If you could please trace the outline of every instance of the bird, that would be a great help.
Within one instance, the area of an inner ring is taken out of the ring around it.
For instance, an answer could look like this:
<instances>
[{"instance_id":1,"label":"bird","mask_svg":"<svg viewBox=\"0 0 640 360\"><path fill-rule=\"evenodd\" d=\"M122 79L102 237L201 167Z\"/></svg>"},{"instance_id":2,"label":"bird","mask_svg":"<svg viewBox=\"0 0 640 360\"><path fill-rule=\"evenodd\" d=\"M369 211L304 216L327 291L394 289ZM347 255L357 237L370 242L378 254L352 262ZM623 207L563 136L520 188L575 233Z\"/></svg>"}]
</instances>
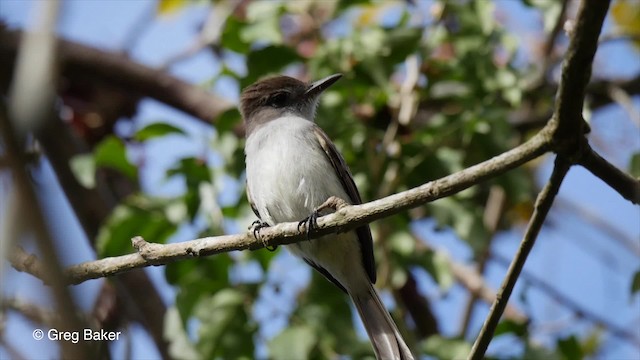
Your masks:
<instances>
[{"instance_id":1,"label":"bird","mask_svg":"<svg viewBox=\"0 0 640 360\"><path fill-rule=\"evenodd\" d=\"M326 133L315 123L316 111L321 94L343 76L335 74L309 83L288 76L280 75L266 78L246 87L241 94L239 108L245 128L246 193L251 207L258 218L255 230L280 223L298 221L312 227L317 216L326 214L325 204L329 198L340 199L348 204L361 204L362 200L346 162ZM376 274L371 231L367 224L348 232L329 235L284 246L293 254L301 258L350 296L363 322L377 359L415 359L374 287Z\"/></svg>"}]
</instances>

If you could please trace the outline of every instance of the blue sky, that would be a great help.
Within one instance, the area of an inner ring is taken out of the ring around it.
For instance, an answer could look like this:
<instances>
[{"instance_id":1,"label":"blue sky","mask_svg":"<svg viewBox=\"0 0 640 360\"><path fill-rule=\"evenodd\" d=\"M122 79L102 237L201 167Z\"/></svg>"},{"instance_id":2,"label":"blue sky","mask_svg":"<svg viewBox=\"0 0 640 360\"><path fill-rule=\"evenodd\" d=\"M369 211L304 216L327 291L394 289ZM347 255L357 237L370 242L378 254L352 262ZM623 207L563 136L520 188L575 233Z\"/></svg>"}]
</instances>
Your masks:
<instances>
[{"instance_id":1,"label":"blue sky","mask_svg":"<svg viewBox=\"0 0 640 360\"><path fill-rule=\"evenodd\" d=\"M619 326L631 329L640 319L640 298L629 296L630 276L640 268L637 256L588 226L583 219L558 209L553 209L553 225L544 228L524 270L549 283L590 311L600 314ZM163 181L164 169L179 158L204 152L215 162L216 154L210 145L215 132L184 114L151 100L144 100L135 118L139 127L156 120L178 124L189 132L190 137L174 137L167 142L146 144L147 166L141 179L144 190L157 195L174 195L182 192L183 186L179 181ZM155 1L70 1L65 3L58 31L63 37L113 51L122 50L132 26L154 9ZM563 184L558 201L567 201L598 216L640 245L640 208L633 206L584 169L574 166ZM201 4L151 23L130 54L135 60L156 67L190 45L198 30L196 26L206 15L206 7ZM640 150L640 130L619 107L611 106L593 115L591 141L601 154L619 167L626 168L631 154ZM534 288L527 292L528 302L523 302L519 295L527 285L520 281L512 298L515 303L532 314L535 326L560 323L568 334L573 331L583 334L591 327L589 322L577 320L560 304ZM429 277L423 274L419 276L421 289L429 297L446 335L454 335L458 329L461 305L465 302L465 291L457 286L444 295ZM40 191L55 235L60 238L77 239L83 236L77 221L70 216L71 211L56 182L44 182ZM639 73L638 52L618 41L602 46L596 58L597 76L621 77ZM48 355L54 345L46 341L36 342L31 339L32 325L10 314L5 338L31 359ZM182 79L197 84L216 75L220 67L213 55L204 52L172 67L171 72ZM499 1L500 11L509 15L505 25L513 29L525 45L529 34L540 24L535 14L521 6L520 1ZM49 301L40 289L40 282L25 274L18 274L9 270L3 280L2 291L44 305ZM437 248L445 250L457 261L469 259L469 249L449 232L437 232L431 219L414 224ZM282 250L273 266L273 276L302 272L302 277L290 278L283 297L291 297L309 278L309 270ZM17 0L1 0L0 17L11 27L22 27L29 23L30 13L37 1ZM66 265L96 257L85 241L74 241L60 247ZM523 227L499 235L494 243L494 250L510 260L524 231ZM606 336L604 345L608 357L624 359L640 355L640 349ZM72 287L77 300L83 309L90 309L100 284L99 280ZM141 329L134 328L134 357L148 357L152 342ZM147 271L158 285L167 304L172 304L174 292L165 282L162 268L151 268ZM494 263L488 267L487 280L494 288L498 287L506 270L504 266ZM222 96L236 101L239 88L223 81L211 89ZM542 186L550 174L552 158L547 156L537 175L537 183ZM174 241L189 240L198 229L185 227L174 237ZM486 306L480 306L471 328L479 329L486 313ZM538 341L551 346L557 333L542 331ZM490 349L503 350L514 344L508 338L493 343ZM267 328L273 330L287 326L283 317ZM45 167L40 175L42 179L53 179L52 169ZM255 317L263 317L267 310L258 303ZM242 69L241 58L229 60ZM640 108L640 98L633 99L636 109ZM0 349L0 357L6 357L5 349ZM611 23L607 22L605 32L611 29Z\"/></svg>"}]
</instances>

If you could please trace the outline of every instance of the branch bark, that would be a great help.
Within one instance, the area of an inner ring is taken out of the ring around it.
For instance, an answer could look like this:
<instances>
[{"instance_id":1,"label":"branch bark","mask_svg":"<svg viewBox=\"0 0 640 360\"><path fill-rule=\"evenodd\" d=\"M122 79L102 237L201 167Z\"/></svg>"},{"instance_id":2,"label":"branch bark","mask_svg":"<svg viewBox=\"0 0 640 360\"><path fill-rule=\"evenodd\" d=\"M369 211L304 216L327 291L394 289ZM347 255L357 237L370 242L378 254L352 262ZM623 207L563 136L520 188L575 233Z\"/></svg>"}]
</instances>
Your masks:
<instances>
[{"instance_id":1,"label":"branch bark","mask_svg":"<svg viewBox=\"0 0 640 360\"><path fill-rule=\"evenodd\" d=\"M557 156L553 172L549 181L538 197L533 215L531 219L520 246L508 270L507 274L485 321L479 335L475 341L468 359L473 360L479 360L483 359L489 344L493 338L493 334L504 311L508 303L509 298L530 252L541 229L544 221L553 203L553 201L570 166L571 165L559 156Z\"/></svg>"},{"instance_id":2,"label":"branch bark","mask_svg":"<svg viewBox=\"0 0 640 360\"><path fill-rule=\"evenodd\" d=\"M582 154L577 162L614 189L623 197L635 204L640 204L640 180L636 179L622 171L597 154L592 148L588 147Z\"/></svg>"},{"instance_id":3,"label":"branch bark","mask_svg":"<svg viewBox=\"0 0 640 360\"><path fill-rule=\"evenodd\" d=\"M362 225L459 192L473 185L517 167L547 152L552 139L549 130L545 129L520 146L491 159L443 178L430 182L415 188L364 204L344 207L334 213L318 219L316 230L311 233L311 238L316 238L331 233L348 231ZM260 239L256 239L251 233L204 238L178 243L164 245L160 244L148 243L141 238L134 238L132 243L139 252L127 255L96 260L69 267L65 272L67 283L77 284L87 280L110 276L134 269L154 265L163 265L177 260L209 255L236 250L254 250L269 245L277 245L290 244L307 238L305 229L298 230L298 222L280 224L260 230ZM12 265L19 271L30 271L20 262L12 261Z\"/></svg>"},{"instance_id":4,"label":"branch bark","mask_svg":"<svg viewBox=\"0 0 640 360\"><path fill-rule=\"evenodd\" d=\"M60 39L57 42L62 69L62 75L73 79L97 81L101 81L129 91L153 98L193 116L210 124L219 115L232 107L232 103L191 84L185 82L169 74L165 70L151 68L133 61L129 58L122 54L108 52L74 42ZM17 46L23 33L19 31L11 31L0 28L0 79L0 84L8 84L15 60Z\"/></svg>"},{"instance_id":5,"label":"branch bark","mask_svg":"<svg viewBox=\"0 0 640 360\"><path fill-rule=\"evenodd\" d=\"M556 136L563 139L577 139L575 133L583 134L582 130L584 123L582 113L587 85L590 79L593 61L598 45L598 38L606 15L608 10L610 1L606 0L582 0L568 50L563 63L561 80L556 97L556 105L554 117L558 122L558 128Z\"/></svg>"}]
</instances>

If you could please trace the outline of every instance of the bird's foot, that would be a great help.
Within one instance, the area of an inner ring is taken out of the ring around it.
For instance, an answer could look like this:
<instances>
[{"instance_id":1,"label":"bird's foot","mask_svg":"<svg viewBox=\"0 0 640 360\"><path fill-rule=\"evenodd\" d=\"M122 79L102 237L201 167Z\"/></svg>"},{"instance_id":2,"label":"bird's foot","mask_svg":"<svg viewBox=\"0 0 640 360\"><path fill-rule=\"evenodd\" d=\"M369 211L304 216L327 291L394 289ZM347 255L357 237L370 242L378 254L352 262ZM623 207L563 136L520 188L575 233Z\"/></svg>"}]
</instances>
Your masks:
<instances>
[{"instance_id":1,"label":"bird's foot","mask_svg":"<svg viewBox=\"0 0 640 360\"><path fill-rule=\"evenodd\" d=\"M317 219L321 216L323 216L319 214L326 209L332 209L336 211L348 205L346 201L340 198L335 196L331 196L322 204L314 209L314 211L306 218L300 221L297 228L299 232L303 223L306 227L307 240L309 240L311 232L313 232L316 227L317 229Z\"/></svg>"},{"instance_id":2,"label":"bird's foot","mask_svg":"<svg viewBox=\"0 0 640 360\"><path fill-rule=\"evenodd\" d=\"M277 246L272 246L268 245L260 235L260 229L269 227L269 224L260 220L255 220L248 228L248 230L252 232L254 237L258 240L260 240L266 249L270 251L275 251L277 248Z\"/></svg>"}]
</instances>

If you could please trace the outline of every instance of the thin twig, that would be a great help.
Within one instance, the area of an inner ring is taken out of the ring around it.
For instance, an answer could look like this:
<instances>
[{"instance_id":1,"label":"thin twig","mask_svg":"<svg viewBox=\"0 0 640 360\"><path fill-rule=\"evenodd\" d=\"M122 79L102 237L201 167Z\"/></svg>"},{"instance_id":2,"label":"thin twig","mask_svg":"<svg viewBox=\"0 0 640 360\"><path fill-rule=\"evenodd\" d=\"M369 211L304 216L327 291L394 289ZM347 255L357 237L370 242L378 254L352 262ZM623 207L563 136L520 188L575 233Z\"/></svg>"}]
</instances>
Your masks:
<instances>
[{"instance_id":1,"label":"thin twig","mask_svg":"<svg viewBox=\"0 0 640 360\"><path fill-rule=\"evenodd\" d=\"M537 198L534 212L519 248L509 268L506 276L479 334L473 346L468 359L473 360L479 360L483 359L494 332L503 313L508 303L509 298L530 252L541 229L544 221L550 209L554 199L567 172L570 167L570 163L558 156L550 179Z\"/></svg>"},{"instance_id":2,"label":"thin twig","mask_svg":"<svg viewBox=\"0 0 640 360\"><path fill-rule=\"evenodd\" d=\"M579 317L587 320L606 329L610 334L618 338L629 342L640 347L640 337L632 331L626 329L614 323L610 320L590 310L586 307L581 305L570 297L564 294L542 279L528 272L523 271L520 276L522 280L539 290L573 312ZM492 260L505 266L509 266L509 260L501 255L493 253Z\"/></svg>"},{"instance_id":3,"label":"thin twig","mask_svg":"<svg viewBox=\"0 0 640 360\"><path fill-rule=\"evenodd\" d=\"M75 313L74 302L65 285L65 277L45 221L44 215L40 207L29 176L26 171L27 161L22 151L13 126L5 114L4 109L0 109L0 132L3 138L4 148L10 163L15 180L14 184L25 207L30 208L28 217L35 233L36 242L40 251L43 255L40 272L47 274L47 279L51 284L58 311L65 321L59 325L61 331L76 331L85 327ZM63 353L65 357L76 358L87 358L88 350L85 343L71 345L63 342ZM34 121L33 124L43 123L41 121Z\"/></svg>"},{"instance_id":4,"label":"thin twig","mask_svg":"<svg viewBox=\"0 0 640 360\"><path fill-rule=\"evenodd\" d=\"M486 282L482 274L478 272L475 268L456 261L452 259L445 252L445 258L453 276L459 283L478 299L480 299L488 303L492 303L495 298L496 293ZM528 321L527 316L518 309L511 305L507 305L504 315L505 317L514 321L523 323ZM412 236L416 239L416 250L423 252L442 252L442 250L437 249L432 246L426 241L422 241L422 236L416 232L412 232Z\"/></svg>"},{"instance_id":5,"label":"thin twig","mask_svg":"<svg viewBox=\"0 0 640 360\"><path fill-rule=\"evenodd\" d=\"M487 240L477 257L476 272L482 276L485 272L486 266L491 254L493 242L501 218L504 212L504 208L506 203L506 194L503 188L496 185L491 187L483 216L483 222L484 226L487 231ZM479 297L478 293L470 292L463 314L460 330L460 335L464 337L467 333L476 308L475 304Z\"/></svg>"},{"instance_id":6,"label":"thin twig","mask_svg":"<svg viewBox=\"0 0 640 360\"><path fill-rule=\"evenodd\" d=\"M603 158L588 146L582 153L577 162L603 181L621 195L621 196L635 204L640 204L640 180L634 179L631 175L627 174L616 167Z\"/></svg>"},{"instance_id":7,"label":"thin twig","mask_svg":"<svg viewBox=\"0 0 640 360\"><path fill-rule=\"evenodd\" d=\"M565 198L561 198L556 201L556 208L564 208L568 213L572 213L580 217L584 223L584 225L590 225L595 227L604 234L606 238L616 243L622 247L627 251L631 252L640 258L640 243L632 236L603 218L600 217L599 214L590 207L582 206Z\"/></svg>"}]
</instances>

